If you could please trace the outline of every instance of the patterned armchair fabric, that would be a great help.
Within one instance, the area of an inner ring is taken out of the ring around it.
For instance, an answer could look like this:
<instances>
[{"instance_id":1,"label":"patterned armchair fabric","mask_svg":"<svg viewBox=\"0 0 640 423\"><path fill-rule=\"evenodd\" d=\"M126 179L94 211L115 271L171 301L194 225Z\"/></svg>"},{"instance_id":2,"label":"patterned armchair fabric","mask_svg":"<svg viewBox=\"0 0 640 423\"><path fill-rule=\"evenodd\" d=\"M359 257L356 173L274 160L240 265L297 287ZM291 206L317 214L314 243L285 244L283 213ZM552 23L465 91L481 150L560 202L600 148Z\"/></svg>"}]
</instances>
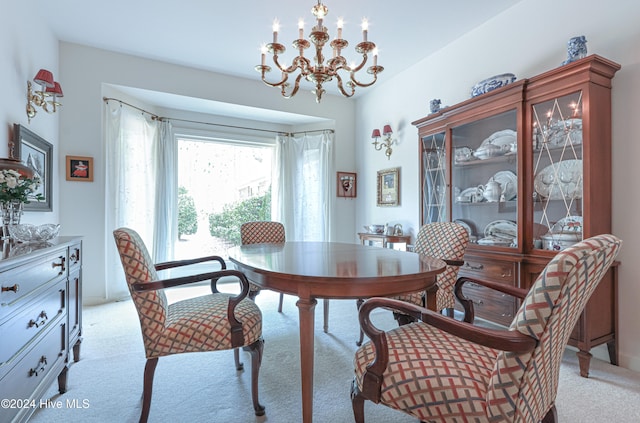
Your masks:
<instances>
[{"instance_id":1,"label":"patterned armchair fabric","mask_svg":"<svg viewBox=\"0 0 640 423\"><path fill-rule=\"evenodd\" d=\"M462 261L469 241L469 235L462 225L454 222L435 222L421 226L416 239L415 252L419 254L452 261ZM437 310L453 308L455 304L455 299L453 291L457 277L459 266L447 265L446 270L437 276L438 289L436 295ZM423 306L425 292L421 291L416 293L394 297L400 300Z\"/></svg>"},{"instance_id":2,"label":"patterned armchair fabric","mask_svg":"<svg viewBox=\"0 0 640 423\"><path fill-rule=\"evenodd\" d=\"M146 357L143 414L140 421L145 421L148 416L154 370L159 357L180 353L224 350L243 347L252 353L252 375L255 379L254 406L258 415L264 414L264 408L257 402L257 379L262 353L262 314L254 302L244 298L248 291L248 282L242 273L234 270L225 270L224 261L218 257L214 259L223 263L223 270L184 278L160 280L156 269L173 267L213 259L213 257L154 265L144 244L137 232L126 228L121 228L114 231L114 236L130 292L139 316ZM186 283L215 279L214 284L220 276L236 276L244 286L242 293L237 296L218 292L169 304L162 288Z\"/></svg>"},{"instance_id":3,"label":"patterned armchair fabric","mask_svg":"<svg viewBox=\"0 0 640 423\"><path fill-rule=\"evenodd\" d=\"M477 328L468 323L453 321L417 306L407 304L405 311L419 317L423 321L403 326L385 333L362 346L355 354L355 375L352 387L352 398L356 423L364 423L364 400L369 399L414 416L424 422L522 422L555 421L555 406L561 357L574 327L589 298L619 252L622 242L612 235L599 235L583 241L558 253L548 264L524 298L521 306L508 331ZM516 340L531 346L497 348L498 342L487 339L498 336L503 345ZM375 299L379 303L368 307L366 302L360 313L369 313L377 306L389 307L389 299ZM381 374L370 374L377 359ZM376 352L374 344L385 350Z\"/></svg>"}]
</instances>

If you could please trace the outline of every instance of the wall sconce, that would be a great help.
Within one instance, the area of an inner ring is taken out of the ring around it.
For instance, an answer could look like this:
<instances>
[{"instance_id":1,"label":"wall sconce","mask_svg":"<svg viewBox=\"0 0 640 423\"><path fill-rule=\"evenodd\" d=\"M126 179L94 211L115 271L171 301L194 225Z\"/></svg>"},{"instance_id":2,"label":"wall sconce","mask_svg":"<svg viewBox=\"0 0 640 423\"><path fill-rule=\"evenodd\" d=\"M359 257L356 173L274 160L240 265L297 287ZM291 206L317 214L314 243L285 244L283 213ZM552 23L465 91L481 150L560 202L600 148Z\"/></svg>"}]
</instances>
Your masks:
<instances>
[{"instance_id":1,"label":"wall sconce","mask_svg":"<svg viewBox=\"0 0 640 423\"><path fill-rule=\"evenodd\" d=\"M27 81L27 97L28 101L26 111L29 123L31 119L35 116L37 112L35 106L40 107L48 113L55 113L58 107L62 104L56 101L58 97L63 97L63 93L60 84L54 80L53 75L51 72L45 69L40 69L33 80L36 83L41 86L41 90L32 90L32 85L31 81ZM49 96L53 99L48 100Z\"/></svg>"},{"instance_id":2,"label":"wall sconce","mask_svg":"<svg viewBox=\"0 0 640 423\"><path fill-rule=\"evenodd\" d=\"M383 148L385 148L385 154L389 160L392 153L391 145L397 141L390 139L393 132L389 124L383 127L383 135L385 138L381 141L379 141L380 136L380 130L374 129L372 133L372 138L375 140L372 143L377 151L379 151Z\"/></svg>"}]
</instances>

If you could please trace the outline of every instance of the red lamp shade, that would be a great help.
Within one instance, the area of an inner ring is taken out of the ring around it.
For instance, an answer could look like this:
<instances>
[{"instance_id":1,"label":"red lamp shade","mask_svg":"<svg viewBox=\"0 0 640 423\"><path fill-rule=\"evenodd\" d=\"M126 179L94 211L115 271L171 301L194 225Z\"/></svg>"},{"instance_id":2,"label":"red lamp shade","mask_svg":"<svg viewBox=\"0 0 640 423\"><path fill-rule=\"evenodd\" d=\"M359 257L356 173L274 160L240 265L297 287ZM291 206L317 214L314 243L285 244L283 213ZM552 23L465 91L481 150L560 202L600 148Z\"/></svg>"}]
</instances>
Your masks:
<instances>
[{"instance_id":1,"label":"red lamp shade","mask_svg":"<svg viewBox=\"0 0 640 423\"><path fill-rule=\"evenodd\" d=\"M40 69L34 78L34 82L45 87L49 88L53 88L54 86L54 80L53 76L51 72L45 69Z\"/></svg>"},{"instance_id":2,"label":"red lamp shade","mask_svg":"<svg viewBox=\"0 0 640 423\"><path fill-rule=\"evenodd\" d=\"M58 82L54 82L54 86L52 87L48 87L46 90L46 92L53 95L57 97L63 97L63 93L60 85Z\"/></svg>"},{"instance_id":3,"label":"red lamp shade","mask_svg":"<svg viewBox=\"0 0 640 423\"><path fill-rule=\"evenodd\" d=\"M372 133L372 138L379 138L381 136L380 131L379 129L374 129Z\"/></svg>"},{"instance_id":4,"label":"red lamp shade","mask_svg":"<svg viewBox=\"0 0 640 423\"><path fill-rule=\"evenodd\" d=\"M383 129L383 134L386 135L392 134L393 132L390 126L391 125L385 125Z\"/></svg>"}]
</instances>

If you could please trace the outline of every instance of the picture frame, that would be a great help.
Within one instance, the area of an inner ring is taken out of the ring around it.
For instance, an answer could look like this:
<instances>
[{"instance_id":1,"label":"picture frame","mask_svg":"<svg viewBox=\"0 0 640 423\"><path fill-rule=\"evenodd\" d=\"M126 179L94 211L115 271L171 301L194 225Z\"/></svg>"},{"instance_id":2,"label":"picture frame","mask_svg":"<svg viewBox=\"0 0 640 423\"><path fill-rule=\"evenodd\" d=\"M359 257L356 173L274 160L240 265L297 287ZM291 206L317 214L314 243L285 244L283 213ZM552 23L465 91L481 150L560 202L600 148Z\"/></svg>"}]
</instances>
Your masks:
<instances>
[{"instance_id":1,"label":"picture frame","mask_svg":"<svg viewBox=\"0 0 640 423\"><path fill-rule=\"evenodd\" d=\"M84 156L65 156L65 173L67 181L93 182L94 178L94 166L92 157Z\"/></svg>"},{"instance_id":2,"label":"picture frame","mask_svg":"<svg viewBox=\"0 0 640 423\"><path fill-rule=\"evenodd\" d=\"M339 171L337 174L337 197L346 198L355 198L357 195L357 177L356 173L348 172L343 172Z\"/></svg>"},{"instance_id":3,"label":"picture frame","mask_svg":"<svg viewBox=\"0 0 640 423\"><path fill-rule=\"evenodd\" d=\"M10 155L12 158L19 159L27 166L33 170L35 175L40 178L41 184L37 192L45 198L41 201L32 201L24 206L24 211L38 211L43 212L52 211L52 186L53 182L52 169L52 165L53 145L48 142L44 139L22 125L14 123L13 142L10 146Z\"/></svg>"},{"instance_id":4,"label":"picture frame","mask_svg":"<svg viewBox=\"0 0 640 423\"><path fill-rule=\"evenodd\" d=\"M400 203L400 167L377 171L377 206L398 206Z\"/></svg>"}]
</instances>

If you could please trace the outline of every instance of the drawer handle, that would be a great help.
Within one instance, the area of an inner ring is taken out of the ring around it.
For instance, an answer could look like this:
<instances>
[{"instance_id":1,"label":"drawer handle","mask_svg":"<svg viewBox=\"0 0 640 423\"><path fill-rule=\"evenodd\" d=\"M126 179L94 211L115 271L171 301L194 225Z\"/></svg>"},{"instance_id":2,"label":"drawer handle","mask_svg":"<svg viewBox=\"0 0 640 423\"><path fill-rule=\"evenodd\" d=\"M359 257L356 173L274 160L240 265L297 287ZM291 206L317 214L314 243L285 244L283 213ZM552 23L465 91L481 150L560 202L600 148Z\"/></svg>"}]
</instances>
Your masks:
<instances>
[{"instance_id":1,"label":"drawer handle","mask_svg":"<svg viewBox=\"0 0 640 423\"><path fill-rule=\"evenodd\" d=\"M46 356L41 356L40 360L35 368L30 369L29 373L29 377L35 376L37 377L39 372L44 372L45 370L45 366L47 365L47 361Z\"/></svg>"},{"instance_id":2,"label":"drawer handle","mask_svg":"<svg viewBox=\"0 0 640 423\"><path fill-rule=\"evenodd\" d=\"M484 304L483 300L472 300L473 304L480 306Z\"/></svg>"},{"instance_id":3,"label":"drawer handle","mask_svg":"<svg viewBox=\"0 0 640 423\"><path fill-rule=\"evenodd\" d=\"M7 292L12 291L15 293L17 293L19 289L19 285L17 284L12 285L14 286L8 287L2 286L1 291L3 292Z\"/></svg>"},{"instance_id":4,"label":"drawer handle","mask_svg":"<svg viewBox=\"0 0 640 423\"><path fill-rule=\"evenodd\" d=\"M503 269L503 271L501 275L501 277L505 278L513 276L512 275L511 269Z\"/></svg>"},{"instance_id":5,"label":"drawer handle","mask_svg":"<svg viewBox=\"0 0 640 423\"><path fill-rule=\"evenodd\" d=\"M509 318L513 317L511 313L504 313L503 312L502 317L511 317Z\"/></svg>"},{"instance_id":6,"label":"drawer handle","mask_svg":"<svg viewBox=\"0 0 640 423\"><path fill-rule=\"evenodd\" d=\"M61 274L66 270L65 267L65 258L63 257L59 257L60 261L60 263L53 262L52 264L52 268L60 267L60 274Z\"/></svg>"},{"instance_id":7,"label":"drawer handle","mask_svg":"<svg viewBox=\"0 0 640 423\"><path fill-rule=\"evenodd\" d=\"M72 254L70 256L70 261L75 262L79 262L80 260L80 250L76 248Z\"/></svg>"},{"instance_id":8,"label":"drawer handle","mask_svg":"<svg viewBox=\"0 0 640 423\"><path fill-rule=\"evenodd\" d=\"M481 270L484 268L483 264L473 265L472 265L467 262L466 261L465 266L466 268L474 270Z\"/></svg>"},{"instance_id":9,"label":"drawer handle","mask_svg":"<svg viewBox=\"0 0 640 423\"><path fill-rule=\"evenodd\" d=\"M44 325L47 321L48 317L45 311L43 310L39 315L37 319L36 320L30 319L28 327L30 328L35 326L37 328ZM42 319L41 321L37 322L38 319Z\"/></svg>"}]
</instances>

